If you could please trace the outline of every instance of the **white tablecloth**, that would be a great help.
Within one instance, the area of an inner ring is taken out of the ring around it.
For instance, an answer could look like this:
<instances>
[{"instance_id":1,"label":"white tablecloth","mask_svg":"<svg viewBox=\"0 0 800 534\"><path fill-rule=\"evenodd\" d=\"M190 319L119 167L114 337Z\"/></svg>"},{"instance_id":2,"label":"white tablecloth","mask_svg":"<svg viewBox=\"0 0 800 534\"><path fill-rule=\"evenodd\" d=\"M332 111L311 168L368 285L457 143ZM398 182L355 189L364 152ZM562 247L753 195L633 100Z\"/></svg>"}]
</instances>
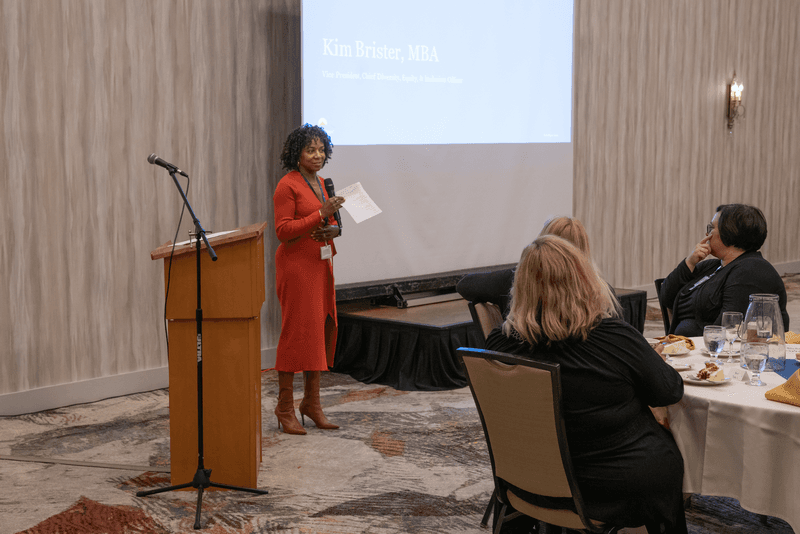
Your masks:
<instances>
[{"instance_id":1,"label":"white tablecloth","mask_svg":"<svg viewBox=\"0 0 800 534\"><path fill-rule=\"evenodd\" d=\"M734 379L721 386L697 386L685 382L684 395L679 403L668 408L670 427L684 459L684 492L738 498L742 507L752 512L781 518L788 522L796 533L800 533L800 407L766 400L764 392L786 381L780 376L770 371L760 374L767 386L755 387ZM687 356L673 358L673 364L691 363L694 373L704 366L703 362L710 358L699 350L704 346L702 338L693 338L696 348ZM727 364L723 366L726 376L731 376L738 365Z\"/></svg>"}]
</instances>

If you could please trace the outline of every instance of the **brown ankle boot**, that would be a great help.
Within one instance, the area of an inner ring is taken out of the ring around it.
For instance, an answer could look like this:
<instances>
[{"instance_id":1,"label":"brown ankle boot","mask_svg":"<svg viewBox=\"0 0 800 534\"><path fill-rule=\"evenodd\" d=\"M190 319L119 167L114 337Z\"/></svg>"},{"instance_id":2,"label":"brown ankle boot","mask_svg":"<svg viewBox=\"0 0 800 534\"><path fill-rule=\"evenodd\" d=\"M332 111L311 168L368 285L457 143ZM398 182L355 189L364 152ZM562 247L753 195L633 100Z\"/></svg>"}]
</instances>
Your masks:
<instances>
[{"instance_id":1,"label":"brown ankle boot","mask_svg":"<svg viewBox=\"0 0 800 534\"><path fill-rule=\"evenodd\" d=\"M279 372L279 388L278 403L274 412L278 420L278 428L280 429L282 424L284 433L302 435L307 433L300 424L295 415L293 400L293 379L294 373L290 372Z\"/></svg>"},{"instance_id":2,"label":"brown ankle boot","mask_svg":"<svg viewBox=\"0 0 800 534\"><path fill-rule=\"evenodd\" d=\"M316 425L319 429L336 429L340 427L332 423L328 420L322 411L319 393L320 375L320 371L304 371L304 397L299 408L304 426L304 419L307 415Z\"/></svg>"}]
</instances>

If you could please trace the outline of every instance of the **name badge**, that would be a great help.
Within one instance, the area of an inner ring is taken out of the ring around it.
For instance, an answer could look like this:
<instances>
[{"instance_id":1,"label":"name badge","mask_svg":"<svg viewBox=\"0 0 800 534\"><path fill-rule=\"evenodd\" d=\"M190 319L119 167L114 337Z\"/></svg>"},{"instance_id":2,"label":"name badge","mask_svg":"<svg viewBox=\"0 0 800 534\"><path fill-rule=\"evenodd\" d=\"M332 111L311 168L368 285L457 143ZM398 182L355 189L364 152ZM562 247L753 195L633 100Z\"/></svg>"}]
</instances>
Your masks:
<instances>
[{"instance_id":1,"label":"name badge","mask_svg":"<svg viewBox=\"0 0 800 534\"><path fill-rule=\"evenodd\" d=\"M322 260L326 260L332 258L332 249L331 245L326 245L320 248L321 258Z\"/></svg>"},{"instance_id":2,"label":"name badge","mask_svg":"<svg viewBox=\"0 0 800 534\"><path fill-rule=\"evenodd\" d=\"M690 292L707 281L710 277L711 276L706 275L699 280L692 286L689 289Z\"/></svg>"}]
</instances>

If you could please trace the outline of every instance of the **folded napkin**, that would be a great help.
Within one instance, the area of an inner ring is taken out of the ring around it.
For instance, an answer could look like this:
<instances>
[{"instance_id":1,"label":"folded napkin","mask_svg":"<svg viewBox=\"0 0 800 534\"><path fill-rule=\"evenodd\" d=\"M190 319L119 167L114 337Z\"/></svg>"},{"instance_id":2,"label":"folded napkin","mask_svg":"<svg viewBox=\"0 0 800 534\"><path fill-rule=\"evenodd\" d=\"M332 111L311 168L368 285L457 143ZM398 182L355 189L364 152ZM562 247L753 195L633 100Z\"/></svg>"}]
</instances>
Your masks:
<instances>
[{"instance_id":1,"label":"folded napkin","mask_svg":"<svg viewBox=\"0 0 800 534\"><path fill-rule=\"evenodd\" d=\"M800 333L795 333L791 331L789 331L785 333L785 342L788 344L796 344L800 343Z\"/></svg>"},{"instance_id":2,"label":"folded napkin","mask_svg":"<svg viewBox=\"0 0 800 534\"><path fill-rule=\"evenodd\" d=\"M796 406L800 406L800 369L792 374L786 382L766 392L765 397L769 400L791 404Z\"/></svg>"}]
</instances>

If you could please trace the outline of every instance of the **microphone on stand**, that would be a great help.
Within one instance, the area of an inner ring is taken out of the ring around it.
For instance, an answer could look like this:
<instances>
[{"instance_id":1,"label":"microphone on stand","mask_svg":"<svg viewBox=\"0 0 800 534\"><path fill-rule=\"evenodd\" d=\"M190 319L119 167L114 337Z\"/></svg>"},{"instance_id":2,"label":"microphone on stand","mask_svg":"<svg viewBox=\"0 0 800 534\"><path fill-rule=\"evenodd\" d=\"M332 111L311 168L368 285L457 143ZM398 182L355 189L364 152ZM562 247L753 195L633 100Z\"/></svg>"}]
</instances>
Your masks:
<instances>
[{"instance_id":1,"label":"microphone on stand","mask_svg":"<svg viewBox=\"0 0 800 534\"><path fill-rule=\"evenodd\" d=\"M333 182L331 178L324 178L324 185L329 198L335 196L335 190ZM341 234L342 223L340 214L338 209L334 214L335 219L340 229Z\"/></svg>"},{"instance_id":2,"label":"microphone on stand","mask_svg":"<svg viewBox=\"0 0 800 534\"><path fill-rule=\"evenodd\" d=\"M176 166L158 157L154 153L147 157L147 160L149 163L160 166L166 169L170 172L176 172L181 175L188 178L187 174Z\"/></svg>"}]
</instances>

